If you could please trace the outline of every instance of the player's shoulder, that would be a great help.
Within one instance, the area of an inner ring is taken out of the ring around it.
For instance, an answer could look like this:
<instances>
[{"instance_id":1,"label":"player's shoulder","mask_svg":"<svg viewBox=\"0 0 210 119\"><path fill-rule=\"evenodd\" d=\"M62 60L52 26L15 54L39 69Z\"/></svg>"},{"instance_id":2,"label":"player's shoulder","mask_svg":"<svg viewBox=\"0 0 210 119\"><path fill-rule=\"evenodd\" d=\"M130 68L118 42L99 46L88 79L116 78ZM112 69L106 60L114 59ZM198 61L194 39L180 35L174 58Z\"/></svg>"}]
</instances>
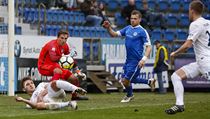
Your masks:
<instances>
[{"instance_id":1,"label":"player's shoulder","mask_svg":"<svg viewBox=\"0 0 210 119\"><path fill-rule=\"evenodd\" d=\"M138 28L140 32L141 33L145 35L149 34L148 33L146 29L140 25L139 24Z\"/></svg>"},{"instance_id":2,"label":"player's shoulder","mask_svg":"<svg viewBox=\"0 0 210 119\"><path fill-rule=\"evenodd\" d=\"M123 29L129 29L133 27L130 25L125 26Z\"/></svg>"},{"instance_id":3,"label":"player's shoulder","mask_svg":"<svg viewBox=\"0 0 210 119\"><path fill-rule=\"evenodd\" d=\"M37 88L43 88L50 83L46 82L42 82L38 84L40 85L37 86Z\"/></svg>"},{"instance_id":4,"label":"player's shoulder","mask_svg":"<svg viewBox=\"0 0 210 119\"><path fill-rule=\"evenodd\" d=\"M201 26L207 22L208 22L210 21L202 17L201 17L196 20L192 22L191 22L190 26L194 26L198 27Z\"/></svg>"},{"instance_id":5,"label":"player's shoulder","mask_svg":"<svg viewBox=\"0 0 210 119\"><path fill-rule=\"evenodd\" d=\"M46 43L48 44L45 45L49 46L52 46L56 44L57 43L55 39L53 40L52 40Z\"/></svg>"}]
</instances>

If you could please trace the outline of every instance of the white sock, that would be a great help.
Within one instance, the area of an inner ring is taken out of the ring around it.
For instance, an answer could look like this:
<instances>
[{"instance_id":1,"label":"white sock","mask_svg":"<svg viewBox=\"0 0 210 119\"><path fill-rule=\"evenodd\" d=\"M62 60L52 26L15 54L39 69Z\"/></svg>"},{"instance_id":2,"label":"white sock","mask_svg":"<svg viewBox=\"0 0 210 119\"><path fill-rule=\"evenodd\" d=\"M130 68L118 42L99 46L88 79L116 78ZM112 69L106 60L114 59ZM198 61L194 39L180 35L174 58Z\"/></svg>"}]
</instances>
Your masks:
<instances>
[{"instance_id":1,"label":"white sock","mask_svg":"<svg viewBox=\"0 0 210 119\"><path fill-rule=\"evenodd\" d=\"M66 81L58 80L56 82L56 86L61 89L68 91L73 91L77 89L78 87Z\"/></svg>"},{"instance_id":2,"label":"white sock","mask_svg":"<svg viewBox=\"0 0 210 119\"><path fill-rule=\"evenodd\" d=\"M176 105L184 105L184 100L183 102L184 94L184 89L181 78L175 73L173 73L171 77L172 83L174 87L174 91L176 98Z\"/></svg>"},{"instance_id":3,"label":"white sock","mask_svg":"<svg viewBox=\"0 0 210 119\"><path fill-rule=\"evenodd\" d=\"M60 109L64 107L65 107L69 106L69 102L54 102L52 103L45 103L47 109L53 110Z\"/></svg>"}]
</instances>

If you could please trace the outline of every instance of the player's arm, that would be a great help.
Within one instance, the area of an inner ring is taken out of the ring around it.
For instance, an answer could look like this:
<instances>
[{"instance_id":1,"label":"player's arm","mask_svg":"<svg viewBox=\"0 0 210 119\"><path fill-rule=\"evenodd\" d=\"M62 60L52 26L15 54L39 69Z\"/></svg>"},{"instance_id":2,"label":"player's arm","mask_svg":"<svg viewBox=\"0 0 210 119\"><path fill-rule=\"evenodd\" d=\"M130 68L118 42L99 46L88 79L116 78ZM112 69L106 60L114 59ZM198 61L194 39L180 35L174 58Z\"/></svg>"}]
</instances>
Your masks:
<instances>
[{"instance_id":1,"label":"player's arm","mask_svg":"<svg viewBox=\"0 0 210 119\"><path fill-rule=\"evenodd\" d=\"M29 100L25 99L21 97L16 96L15 99L17 102L23 102L28 105L32 108L34 109L41 110L48 109L48 105L43 102L36 103L32 102Z\"/></svg>"},{"instance_id":2,"label":"player's arm","mask_svg":"<svg viewBox=\"0 0 210 119\"><path fill-rule=\"evenodd\" d=\"M45 96L48 92L46 86L44 91L43 89L42 93L41 91L37 97L37 103L42 102L43 102L44 95Z\"/></svg>"},{"instance_id":3,"label":"player's arm","mask_svg":"<svg viewBox=\"0 0 210 119\"><path fill-rule=\"evenodd\" d=\"M184 52L189 48L192 46L193 41L191 40L186 40L184 44L178 49L170 54L170 56L175 56L180 53Z\"/></svg>"},{"instance_id":4,"label":"player's arm","mask_svg":"<svg viewBox=\"0 0 210 119\"><path fill-rule=\"evenodd\" d=\"M196 23L191 23L189 29L189 34L187 39L183 45L178 49L170 54L170 56L176 56L176 55L185 51L192 46L193 42L195 42L198 38L202 32L203 30L203 29L202 25L200 25Z\"/></svg>"},{"instance_id":5,"label":"player's arm","mask_svg":"<svg viewBox=\"0 0 210 119\"><path fill-rule=\"evenodd\" d=\"M117 37L118 35L118 33L114 31L111 27L111 23L110 25L109 21L104 21L102 26L107 29L107 30L112 37Z\"/></svg>"},{"instance_id":6,"label":"player's arm","mask_svg":"<svg viewBox=\"0 0 210 119\"><path fill-rule=\"evenodd\" d=\"M152 45L146 45L145 51L145 55L143 57L139 62L139 64L138 64L141 69L145 64L146 61L150 54L152 49L151 46Z\"/></svg>"},{"instance_id":7,"label":"player's arm","mask_svg":"<svg viewBox=\"0 0 210 119\"><path fill-rule=\"evenodd\" d=\"M79 68L77 64L78 64L77 61L74 60L74 64L73 69L74 75L80 79L85 80L86 80L86 74L82 72Z\"/></svg>"},{"instance_id":8,"label":"player's arm","mask_svg":"<svg viewBox=\"0 0 210 119\"><path fill-rule=\"evenodd\" d=\"M15 99L17 102L23 102L27 104L32 108L36 108L37 104L36 106L36 103L32 102L29 100L25 99L21 97L16 96Z\"/></svg>"}]
</instances>

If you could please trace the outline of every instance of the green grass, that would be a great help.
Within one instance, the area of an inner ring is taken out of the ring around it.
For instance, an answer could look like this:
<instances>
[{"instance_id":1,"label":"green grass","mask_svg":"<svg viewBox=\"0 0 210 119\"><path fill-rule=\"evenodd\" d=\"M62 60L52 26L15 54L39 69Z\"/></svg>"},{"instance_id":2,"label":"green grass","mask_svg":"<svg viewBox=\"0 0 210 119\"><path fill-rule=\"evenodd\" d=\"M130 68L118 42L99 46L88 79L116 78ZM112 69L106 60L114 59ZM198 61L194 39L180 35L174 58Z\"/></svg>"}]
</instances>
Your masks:
<instances>
[{"instance_id":1,"label":"green grass","mask_svg":"<svg viewBox=\"0 0 210 119\"><path fill-rule=\"evenodd\" d=\"M210 93L185 93L185 104L186 108L185 112L174 115L169 115L165 114L164 110L174 104L175 100L173 93L169 93L165 95L150 93L144 93L138 92L140 93L135 93L135 98L132 102L128 103L120 103L121 98L125 95L122 93L100 94L88 94L89 100L87 101L78 101L79 109L75 111L67 108L60 110L55 111L49 110L44 110L40 111L33 109L26 109L24 104L15 102L14 97L10 97L2 95L0 97L0 118L5 119L11 118L12 119L169 119L167 118L174 119L210 119ZM28 97L22 94L21 96ZM139 111L133 111L137 109Z\"/></svg>"}]
</instances>

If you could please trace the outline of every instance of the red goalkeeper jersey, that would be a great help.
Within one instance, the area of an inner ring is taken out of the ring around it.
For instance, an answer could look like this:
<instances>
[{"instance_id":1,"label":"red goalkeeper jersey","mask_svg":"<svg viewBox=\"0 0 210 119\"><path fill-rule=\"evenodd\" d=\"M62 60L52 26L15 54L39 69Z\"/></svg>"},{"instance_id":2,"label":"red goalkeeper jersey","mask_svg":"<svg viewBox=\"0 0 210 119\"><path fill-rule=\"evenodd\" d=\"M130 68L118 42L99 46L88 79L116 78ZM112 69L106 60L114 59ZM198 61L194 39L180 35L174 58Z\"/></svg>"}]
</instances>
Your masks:
<instances>
[{"instance_id":1,"label":"red goalkeeper jersey","mask_svg":"<svg viewBox=\"0 0 210 119\"><path fill-rule=\"evenodd\" d=\"M69 45L68 47L67 43L62 46L61 46L57 43L57 39L55 40L53 40L47 43L42 49L39 56L38 63L38 67L39 67L45 64L52 64L56 62L58 62L62 55L63 54L67 55L67 54L71 53L69 51Z\"/></svg>"}]
</instances>

